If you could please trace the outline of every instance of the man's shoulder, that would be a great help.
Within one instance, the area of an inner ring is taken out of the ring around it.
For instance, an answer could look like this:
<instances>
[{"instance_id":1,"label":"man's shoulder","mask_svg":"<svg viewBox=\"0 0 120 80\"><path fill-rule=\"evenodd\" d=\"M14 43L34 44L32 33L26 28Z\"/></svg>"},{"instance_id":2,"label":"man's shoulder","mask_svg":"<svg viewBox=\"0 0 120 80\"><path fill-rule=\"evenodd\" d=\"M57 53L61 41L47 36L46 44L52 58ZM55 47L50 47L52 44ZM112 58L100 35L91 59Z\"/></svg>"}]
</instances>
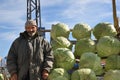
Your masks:
<instances>
[{"instance_id":1,"label":"man's shoulder","mask_svg":"<svg viewBox=\"0 0 120 80\"><path fill-rule=\"evenodd\" d=\"M17 37L14 41L14 43L18 42L17 43L21 41L22 38L21 37Z\"/></svg>"},{"instance_id":2,"label":"man's shoulder","mask_svg":"<svg viewBox=\"0 0 120 80\"><path fill-rule=\"evenodd\" d=\"M49 41L45 38L42 36L38 36L38 38L41 42L45 43L49 43Z\"/></svg>"},{"instance_id":3,"label":"man's shoulder","mask_svg":"<svg viewBox=\"0 0 120 80\"><path fill-rule=\"evenodd\" d=\"M39 40L44 40L44 37L39 35L37 36Z\"/></svg>"}]
</instances>

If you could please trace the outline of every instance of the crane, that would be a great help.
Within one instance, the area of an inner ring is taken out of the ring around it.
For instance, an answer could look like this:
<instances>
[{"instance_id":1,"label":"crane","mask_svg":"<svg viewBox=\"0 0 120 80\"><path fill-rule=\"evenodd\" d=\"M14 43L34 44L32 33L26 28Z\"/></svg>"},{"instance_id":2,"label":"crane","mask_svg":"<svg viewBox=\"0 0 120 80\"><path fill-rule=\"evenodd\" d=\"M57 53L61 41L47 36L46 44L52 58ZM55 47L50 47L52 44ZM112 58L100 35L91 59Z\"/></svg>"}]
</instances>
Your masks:
<instances>
[{"instance_id":1,"label":"crane","mask_svg":"<svg viewBox=\"0 0 120 80\"><path fill-rule=\"evenodd\" d=\"M27 20L33 19L37 21L36 22L39 28L38 29L39 34L44 37L45 37L45 32L44 32L40 30L45 30L45 27L42 27L41 24L41 11L40 0L27 0Z\"/></svg>"}]
</instances>

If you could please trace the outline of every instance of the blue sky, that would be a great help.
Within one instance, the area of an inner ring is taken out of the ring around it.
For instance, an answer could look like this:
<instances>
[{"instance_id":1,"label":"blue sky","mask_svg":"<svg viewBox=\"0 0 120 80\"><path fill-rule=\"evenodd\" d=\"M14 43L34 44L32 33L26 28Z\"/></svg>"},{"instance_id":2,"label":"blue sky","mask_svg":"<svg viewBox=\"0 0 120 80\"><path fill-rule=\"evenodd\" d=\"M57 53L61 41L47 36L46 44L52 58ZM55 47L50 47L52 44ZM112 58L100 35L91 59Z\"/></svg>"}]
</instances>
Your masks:
<instances>
[{"instance_id":1,"label":"blue sky","mask_svg":"<svg viewBox=\"0 0 120 80\"><path fill-rule=\"evenodd\" d=\"M101 22L109 22L113 24L112 4L112 0L41 0L41 14L42 26L46 28L47 29L51 29L51 25L56 23L60 22L64 23L68 25L71 30L75 24L80 23L86 23L91 26L92 29L96 24L97 24ZM26 0L1 0L0 5L0 56L3 57L7 56L8 51L11 45L15 38L17 38L19 35L19 33L24 31L24 24L26 20L26 10L27 12L26 4L27 4ZM120 17L120 0L116 0L117 12L117 16ZM49 40L50 38L50 37L49 33L46 33L46 39Z\"/></svg>"}]
</instances>

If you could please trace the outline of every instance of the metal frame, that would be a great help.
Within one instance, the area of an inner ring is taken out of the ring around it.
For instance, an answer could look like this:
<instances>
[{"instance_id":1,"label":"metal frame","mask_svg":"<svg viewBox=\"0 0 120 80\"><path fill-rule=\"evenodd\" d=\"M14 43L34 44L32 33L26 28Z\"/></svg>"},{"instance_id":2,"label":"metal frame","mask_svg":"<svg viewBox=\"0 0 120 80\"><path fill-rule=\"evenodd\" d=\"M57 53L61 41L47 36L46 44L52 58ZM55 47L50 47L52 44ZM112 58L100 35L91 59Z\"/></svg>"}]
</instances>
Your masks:
<instances>
[{"instance_id":1,"label":"metal frame","mask_svg":"<svg viewBox=\"0 0 120 80\"><path fill-rule=\"evenodd\" d=\"M41 27L41 15L40 4L40 0L27 0L27 20L33 19L36 20L38 27Z\"/></svg>"},{"instance_id":2,"label":"metal frame","mask_svg":"<svg viewBox=\"0 0 120 80\"><path fill-rule=\"evenodd\" d=\"M45 32L44 32L40 30L45 30L45 27L42 27L41 24L41 13L40 0L27 0L27 20L33 19L36 20L37 25L38 27L38 31L41 36L45 37Z\"/></svg>"}]
</instances>

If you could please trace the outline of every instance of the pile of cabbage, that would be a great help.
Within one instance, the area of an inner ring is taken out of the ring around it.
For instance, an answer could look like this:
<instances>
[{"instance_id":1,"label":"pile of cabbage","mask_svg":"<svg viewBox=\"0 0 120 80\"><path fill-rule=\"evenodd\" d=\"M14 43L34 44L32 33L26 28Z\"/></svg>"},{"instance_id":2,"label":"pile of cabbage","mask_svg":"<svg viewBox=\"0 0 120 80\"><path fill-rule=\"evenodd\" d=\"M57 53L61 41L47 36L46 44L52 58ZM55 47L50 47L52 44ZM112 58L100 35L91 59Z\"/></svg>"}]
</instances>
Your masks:
<instances>
[{"instance_id":1,"label":"pile of cabbage","mask_svg":"<svg viewBox=\"0 0 120 80\"><path fill-rule=\"evenodd\" d=\"M112 36L105 36L101 38L100 38L97 44L96 48L97 52L100 57L107 57L114 54L119 54L120 52L120 41L114 37Z\"/></svg>"},{"instance_id":2,"label":"pile of cabbage","mask_svg":"<svg viewBox=\"0 0 120 80\"><path fill-rule=\"evenodd\" d=\"M4 78L3 74L0 73L0 80L4 80Z\"/></svg>"},{"instance_id":3,"label":"pile of cabbage","mask_svg":"<svg viewBox=\"0 0 120 80\"><path fill-rule=\"evenodd\" d=\"M84 38L82 39L81 39L76 42L74 55L77 57L77 56L81 56L83 53L88 52L96 52L95 47L95 41L91 40L93 39L88 38Z\"/></svg>"},{"instance_id":4,"label":"pile of cabbage","mask_svg":"<svg viewBox=\"0 0 120 80\"><path fill-rule=\"evenodd\" d=\"M95 25L93 29L87 24L83 23L79 23L74 26L71 32L72 32L72 37L75 38L76 42L74 45L74 48L69 38L70 32L70 30L67 24L63 23L61 23L53 24L51 28L51 39L52 37L51 44L53 49L55 60L54 64L54 68L50 74L49 80L71 80L69 79L74 80L96 80L96 75L103 75L105 72L104 79L105 80L118 80L120 79L114 77L119 77L120 63L119 65L120 59L119 60L120 46L120 41L116 38L117 32L113 25L111 23L105 22L101 22L103 23L97 23L99 24ZM101 58L107 58L106 61L105 66L104 64L105 69L103 69L103 67L101 63ZM75 60L78 59L79 59L79 63L78 65L79 67L76 71L74 68L76 64ZM68 75L72 77L65 77L66 76L61 73L66 72L64 74ZM69 71L72 70L72 73L69 75ZM112 78L108 78L109 74L111 75L110 77ZM61 72L61 68L63 69L62 72ZM91 39L93 38L93 35L95 39ZM56 76L56 77L54 76L55 74ZM56 72L57 70L57 74ZM59 72L59 76L58 74ZM111 71L111 74L110 73ZM89 79L88 78L89 76Z\"/></svg>"},{"instance_id":5,"label":"pile of cabbage","mask_svg":"<svg viewBox=\"0 0 120 80\"><path fill-rule=\"evenodd\" d=\"M98 23L93 29L93 34L97 40L98 39L99 39L104 36L116 36L117 32L113 25L111 23L105 22L100 22L102 23Z\"/></svg>"},{"instance_id":6,"label":"pile of cabbage","mask_svg":"<svg viewBox=\"0 0 120 80\"><path fill-rule=\"evenodd\" d=\"M93 70L92 70L88 68L81 68L83 69L79 69L73 72L71 76L71 80L97 80L97 78Z\"/></svg>"},{"instance_id":7,"label":"pile of cabbage","mask_svg":"<svg viewBox=\"0 0 120 80\"><path fill-rule=\"evenodd\" d=\"M109 71L105 73L104 78L104 80L120 80L120 70L109 70Z\"/></svg>"},{"instance_id":8,"label":"pile of cabbage","mask_svg":"<svg viewBox=\"0 0 120 80\"><path fill-rule=\"evenodd\" d=\"M107 71L110 70L120 70L120 55L113 55L109 56L106 60L105 70Z\"/></svg>"},{"instance_id":9,"label":"pile of cabbage","mask_svg":"<svg viewBox=\"0 0 120 80\"><path fill-rule=\"evenodd\" d=\"M55 70L54 68L48 78L48 80L70 80L70 76L66 70L62 68L55 68Z\"/></svg>"},{"instance_id":10,"label":"pile of cabbage","mask_svg":"<svg viewBox=\"0 0 120 80\"><path fill-rule=\"evenodd\" d=\"M86 38L90 38L91 36L91 27L87 24L83 23L79 23L75 25L72 31L72 36L78 40L81 39Z\"/></svg>"},{"instance_id":11,"label":"pile of cabbage","mask_svg":"<svg viewBox=\"0 0 120 80\"><path fill-rule=\"evenodd\" d=\"M82 68L88 68L92 69L95 73L97 75L102 75L104 71L101 65L101 58L96 54L91 52L87 52L83 54L80 59L79 66L80 70Z\"/></svg>"},{"instance_id":12,"label":"pile of cabbage","mask_svg":"<svg viewBox=\"0 0 120 80\"><path fill-rule=\"evenodd\" d=\"M51 41L51 42L53 50L54 50L58 48L65 48L72 49L72 43L66 38L62 36L58 37L55 37L57 38Z\"/></svg>"},{"instance_id":13,"label":"pile of cabbage","mask_svg":"<svg viewBox=\"0 0 120 80\"><path fill-rule=\"evenodd\" d=\"M62 36L66 38L69 38L70 30L67 24L63 23L56 23L58 24L53 24L51 30L51 32L50 33L52 38L55 39L57 38L55 37L59 37Z\"/></svg>"},{"instance_id":14,"label":"pile of cabbage","mask_svg":"<svg viewBox=\"0 0 120 80\"><path fill-rule=\"evenodd\" d=\"M73 67L75 62L75 58L71 50L70 50L66 48L57 48L56 51L55 49L53 53L55 58L54 67L57 68L63 68L68 71L69 70L73 68L71 67Z\"/></svg>"}]
</instances>

